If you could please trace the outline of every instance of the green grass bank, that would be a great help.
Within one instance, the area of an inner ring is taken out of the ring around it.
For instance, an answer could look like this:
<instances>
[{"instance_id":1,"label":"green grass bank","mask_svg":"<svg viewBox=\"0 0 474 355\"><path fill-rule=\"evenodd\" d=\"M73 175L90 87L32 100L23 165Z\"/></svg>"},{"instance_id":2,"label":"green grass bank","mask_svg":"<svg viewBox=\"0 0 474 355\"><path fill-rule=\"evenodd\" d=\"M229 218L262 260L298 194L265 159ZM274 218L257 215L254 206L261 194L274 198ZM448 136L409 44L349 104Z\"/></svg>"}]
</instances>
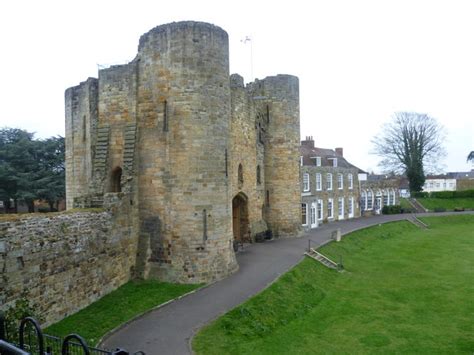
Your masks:
<instances>
[{"instance_id":1,"label":"green grass bank","mask_svg":"<svg viewBox=\"0 0 474 355\"><path fill-rule=\"evenodd\" d=\"M474 216L468 215L422 218L431 228L424 230L406 222L395 222L351 233L339 243L333 242L321 248L322 252L336 260L342 257L346 272L340 273L326 268L308 257L264 291L221 317L200 331L193 340L193 347L197 354L264 354L365 353L373 354L388 353L473 353L474 345Z\"/></svg>"},{"instance_id":2,"label":"green grass bank","mask_svg":"<svg viewBox=\"0 0 474 355\"><path fill-rule=\"evenodd\" d=\"M191 285L173 284L150 280L148 281L131 281L80 311L45 329L45 333L63 337L71 333L76 333L85 338L89 345L94 346L105 334L133 318L161 304L178 297L195 289L202 285Z\"/></svg>"}]
</instances>

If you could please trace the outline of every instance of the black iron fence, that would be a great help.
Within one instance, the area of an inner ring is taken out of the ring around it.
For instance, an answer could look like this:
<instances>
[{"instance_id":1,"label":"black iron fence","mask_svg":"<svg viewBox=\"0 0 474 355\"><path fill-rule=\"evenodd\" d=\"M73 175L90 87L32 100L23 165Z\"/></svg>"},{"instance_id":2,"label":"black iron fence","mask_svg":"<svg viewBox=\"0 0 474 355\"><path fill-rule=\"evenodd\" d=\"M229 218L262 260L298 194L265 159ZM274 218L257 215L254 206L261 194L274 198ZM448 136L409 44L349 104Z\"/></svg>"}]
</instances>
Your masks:
<instances>
[{"instance_id":1,"label":"black iron fence","mask_svg":"<svg viewBox=\"0 0 474 355\"><path fill-rule=\"evenodd\" d=\"M20 323L17 334L8 334L5 324L4 314L0 311L0 354L11 355L25 355L29 354L50 355L60 354L65 355L128 355L132 354L123 349L110 350L97 348L88 346L86 341L78 334L71 334L63 338L45 334L43 332L37 321L31 317L24 318ZM145 355L141 350L134 353L134 355Z\"/></svg>"}]
</instances>

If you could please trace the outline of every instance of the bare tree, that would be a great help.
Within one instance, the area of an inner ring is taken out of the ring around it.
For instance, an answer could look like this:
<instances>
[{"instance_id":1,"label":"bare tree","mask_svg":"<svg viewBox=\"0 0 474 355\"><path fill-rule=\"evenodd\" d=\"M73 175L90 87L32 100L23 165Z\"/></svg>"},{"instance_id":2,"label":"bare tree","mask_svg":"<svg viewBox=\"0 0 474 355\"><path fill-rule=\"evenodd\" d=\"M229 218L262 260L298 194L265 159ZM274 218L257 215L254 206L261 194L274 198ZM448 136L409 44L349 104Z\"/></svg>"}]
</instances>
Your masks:
<instances>
[{"instance_id":1,"label":"bare tree","mask_svg":"<svg viewBox=\"0 0 474 355\"><path fill-rule=\"evenodd\" d=\"M467 162L473 162L474 164L474 151L471 151L468 156L467 158Z\"/></svg>"},{"instance_id":2,"label":"bare tree","mask_svg":"<svg viewBox=\"0 0 474 355\"><path fill-rule=\"evenodd\" d=\"M444 134L443 127L433 118L427 115L413 112L396 112L393 117L392 120L384 125L381 132L372 140L374 147L373 153L382 157L383 159L379 165L383 167L385 171L393 171L406 174L409 181L410 191L421 191L425 180L425 167L434 168L441 157L445 155L443 144Z\"/></svg>"}]
</instances>

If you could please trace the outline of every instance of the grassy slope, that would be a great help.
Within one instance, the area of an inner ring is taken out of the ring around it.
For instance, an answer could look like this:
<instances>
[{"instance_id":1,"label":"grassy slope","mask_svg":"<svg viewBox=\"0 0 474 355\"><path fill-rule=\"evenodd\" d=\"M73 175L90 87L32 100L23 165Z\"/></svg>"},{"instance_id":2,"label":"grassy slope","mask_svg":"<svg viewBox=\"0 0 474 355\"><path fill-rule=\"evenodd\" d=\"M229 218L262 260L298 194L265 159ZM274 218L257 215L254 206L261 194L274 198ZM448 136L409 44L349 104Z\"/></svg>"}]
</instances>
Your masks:
<instances>
[{"instance_id":1,"label":"grassy slope","mask_svg":"<svg viewBox=\"0 0 474 355\"><path fill-rule=\"evenodd\" d=\"M341 273L330 270L307 258L265 291L223 316L199 333L194 340L193 345L198 354L352 353L471 353L474 349L474 216L449 216L424 219L433 227L427 231L405 222L392 223L355 232L340 243L332 243L322 248L323 252L337 260L342 255L346 271Z\"/></svg>"},{"instance_id":2,"label":"grassy slope","mask_svg":"<svg viewBox=\"0 0 474 355\"><path fill-rule=\"evenodd\" d=\"M401 207L402 208L407 209L411 209L413 208L406 198L400 198L400 203L399 203Z\"/></svg>"},{"instance_id":3,"label":"grassy slope","mask_svg":"<svg viewBox=\"0 0 474 355\"><path fill-rule=\"evenodd\" d=\"M453 210L456 208L463 207L467 210L474 210L474 198L452 198L448 199L432 198L417 198L418 201L426 208L430 210L434 210L436 208L444 208L447 210Z\"/></svg>"},{"instance_id":4,"label":"grassy slope","mask_svg":"<svg viewBox=\"0 0 474 355\"><path fill-rule=\"evenodd\" d=\"M71 333L78 333L86 339L89 345L94 345L109 331L138 315L163 303L193 290L201 285L185 285L173 284L155 281L131 281L80 311L45 329L45 333L58 336L65 336Z\"/></svg>"}]
</instances>

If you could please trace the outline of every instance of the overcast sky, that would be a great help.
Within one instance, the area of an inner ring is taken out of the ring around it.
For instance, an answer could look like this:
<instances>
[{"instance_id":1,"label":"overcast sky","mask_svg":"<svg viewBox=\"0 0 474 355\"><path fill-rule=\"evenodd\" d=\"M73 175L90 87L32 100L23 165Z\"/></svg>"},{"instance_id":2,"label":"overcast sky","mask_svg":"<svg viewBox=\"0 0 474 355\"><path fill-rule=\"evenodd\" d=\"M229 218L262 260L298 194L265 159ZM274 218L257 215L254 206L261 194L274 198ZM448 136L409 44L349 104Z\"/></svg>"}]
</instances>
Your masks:
<instances>
[{"instance_id":1,"label":"overcast sky","mask_svg":"<svg viewBox=\"0 0 474 355\"><path fill-rule=\"evenodd\" d=\"M64 90L90 77L97 77L98 64L105 65L126 63L135 57L140 35L158 25L181 20L208 21L228 31L230 43L230 71L240 73L249 83L252 70L255 78L279 74L293 74L300 78L301 136L313 135L317 146L325 148L343 147L345 157L360 168L370 171L379 171L377 157L370 154L371 140L395 111L413 111L426 113L437 119L445 128L447 156L441 167L443 171L466 171L472 167L466 163L466 156L474 147L474 1L447 0L345 1L330 0L322 1L221 1L153 1L138 0L24 1L2 1L0 8L0 98L0 127L18 127L34 132L41 138L64 134ZM253 64L251 69L250 44L240 42L247 36L252 38Z\"/></svg>"}]
</instances>

